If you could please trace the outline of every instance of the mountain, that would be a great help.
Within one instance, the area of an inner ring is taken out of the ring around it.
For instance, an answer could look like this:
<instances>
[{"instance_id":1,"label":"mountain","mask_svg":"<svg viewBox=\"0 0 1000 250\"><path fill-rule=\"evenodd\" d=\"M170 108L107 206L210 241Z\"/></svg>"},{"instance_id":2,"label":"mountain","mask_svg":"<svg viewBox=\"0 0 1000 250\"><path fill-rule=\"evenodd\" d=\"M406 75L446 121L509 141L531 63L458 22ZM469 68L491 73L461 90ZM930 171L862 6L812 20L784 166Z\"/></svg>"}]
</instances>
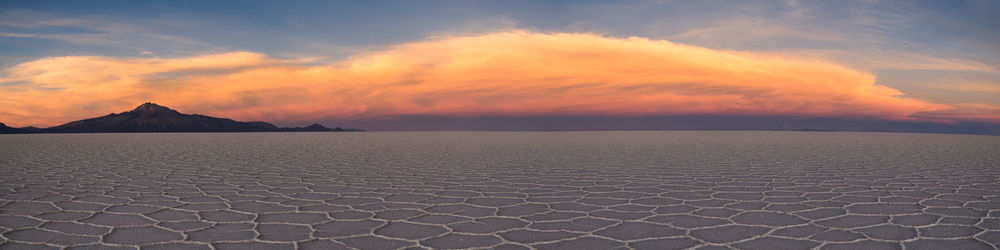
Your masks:
<instances>
[{"instance_id":1,"label":"mountain","mask_svg":"<svg viewBox=\"0 0 1000 250\"><path fill-rule=\"evenodd\" d=\"M108 133L131 132L331 132L364 131L359 129L328 128L319 124L313 124L307 127L279 128L269 123L263 122L243 122L195 114L183 114L175 110L149 102L147 102L130 111L119 113L113 113L105 116L76 121L53 127L40 129L35 127L13 128L0 123L0 134L31 133Z\"/></svg>"},{"instance_id":2,"label":"mountain","mask_svg":"<svg viewBox=\"0 0 1000 250\"><path fill-rule=\"evenodd\" d=\"M24 130L24 129L9 127L2 123L0 123L0 134L11 134L26 133L29 132Z\"/></svg>"},{"instance_id":3,"label":"mountain","mask_svg":"<svg viewBox=\"0 0 1000 250\"><path fill-rule=\"evenodd\" d=\"M36 133L40 132L41 129L33 126L27 126L29 127L25 127L19 128L22 130L27 133Z\"/></svg>"},{"instance_id":4,"label":"mountain","mask_svg":"<svg viewBox=\"0 0 1000 250\"><path fill-rule=\"evenodd\" d=\"M291 127L293 128L284 127L279 130L286 132L318 132L341 131L348 131L344 129L339 127L337 127L332 129L319 124L313 124L306 127Z\"/></svg>"},{"instance_id":5,"label":"mountain","mask_svg":"<svg viewBox=\"0 0 1000 250\"><path fill-rule=\"evenodd\" d=\"M130 111L77 121L54 127L42 129L38 132L47 133L104 133L127 132L265 132L280 131L276 126L265 122L242 122L226 119L194 114L183 114L172 109L149 102L147 102Z\"/></svg>"}]
</instances>

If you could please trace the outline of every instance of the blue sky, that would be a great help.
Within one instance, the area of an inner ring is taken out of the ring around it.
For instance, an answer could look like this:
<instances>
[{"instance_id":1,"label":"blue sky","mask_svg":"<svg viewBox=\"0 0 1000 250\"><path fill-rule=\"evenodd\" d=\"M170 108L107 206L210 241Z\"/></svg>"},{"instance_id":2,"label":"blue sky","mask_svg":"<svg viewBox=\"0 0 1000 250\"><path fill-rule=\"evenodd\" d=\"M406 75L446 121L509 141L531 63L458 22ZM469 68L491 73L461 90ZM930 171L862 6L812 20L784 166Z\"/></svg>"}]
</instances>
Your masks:
<instances>
[{"instance_id":1,"label":"blue sky","mask_svg":"<svg viewBox=\"0 0 1000 250\"><path fill-rule=\"evenodd\" d=\"M986 0L952 1L890 1L870 0L848 1L665 1L213 1L3 1L0 5L0 67L6 68L42 58L70 56L101 56L119 58L172 58L238 51L248 51L279 59L314 58L311 63L333 63L370 52L385 50L397 45L432 40L438 37L467 36L510 30L523 30L542 33L588 33L613 38L639 37L685 44L717 50L789 55L830 61L877 76L876 83L902 91L906 96L941 104L981 104L1000 105L1000 28L1000 1Z\"/></svg>"},{"instance_id":2,"label":"blue sky","mask_svg":"<svg viewBox=\"0 0 1000 250\"><path fill-rule=\"evenodd\" d=\"M166 40L164 46L149 45L148 49L171 53L191 53L190 49L250 50L268 53L316 53L308 44L317 43L340 50L394 44L423 39L436 34L455 32L482 32L513 27L543 31L593 32L615 36L635 36L682 41L699 42L696 38L676 35L700 29L740 26L757 29L741 31L749 34L727 33L731 41L714 41L696 45L720 48L750 49L821 48L860 46L969 57L996 64L1000 37L995 27L1000 26L1000 3L990 0L968 1L741 1L626 1L610 3L603 1L241 1L237 4L227 1L4 1L3 6L3 33L76 33L103 34L99 26L126 25L145 32L176 37L205 44L190 44L151 37L147 40ZM3 44L11 49L3 54L30 57L56 55L64 53L107 53L107 48L85 44L40 42L35 39L12 39L6 35ZM36 27L18 27L36 22L57 19L75 19L90 22ZM109 39L122 39L136 34L127 32L122 34L104 34ZM848 36L849 41L832 41L837 36Z\"/></svg>"}]
</instances>

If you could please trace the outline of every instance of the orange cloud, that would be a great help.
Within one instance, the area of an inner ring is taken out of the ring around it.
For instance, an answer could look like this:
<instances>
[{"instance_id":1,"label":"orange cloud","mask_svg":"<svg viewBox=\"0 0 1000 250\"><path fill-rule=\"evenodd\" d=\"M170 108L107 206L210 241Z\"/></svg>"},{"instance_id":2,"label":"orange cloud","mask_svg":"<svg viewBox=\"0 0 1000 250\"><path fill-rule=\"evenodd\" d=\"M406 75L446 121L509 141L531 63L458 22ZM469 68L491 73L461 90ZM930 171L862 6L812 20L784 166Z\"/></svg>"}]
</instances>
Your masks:
<instances>
[{"instance_id":1,"label":"orange cloud","mask_svg":"<svg viewBox=\"0 0 1000 250\"><path fill-rule=\"evenodd\" d=\"M511 31L481 35L452 37L399 45L389 49L355 56L332 64L316 65L304 60L281 60L248 51L173 59L148 58L72 57L43 58L7 68L0 82L0 120L12 125L50 126L77 119L126 110L141 102L152 101L181 110L242 120L309 121L321 119L346 119L393 115L477 116L482 115L543 115L548 114L630 116L696 114L782 115L820 117L871 117L896 120L924 119L913 114L947 110L953 107L903 97L900 91L876 84L874 75L824 61L736 51L723 51L636 37L622 39L586 34Z\"/></svg>"}]
</instances>

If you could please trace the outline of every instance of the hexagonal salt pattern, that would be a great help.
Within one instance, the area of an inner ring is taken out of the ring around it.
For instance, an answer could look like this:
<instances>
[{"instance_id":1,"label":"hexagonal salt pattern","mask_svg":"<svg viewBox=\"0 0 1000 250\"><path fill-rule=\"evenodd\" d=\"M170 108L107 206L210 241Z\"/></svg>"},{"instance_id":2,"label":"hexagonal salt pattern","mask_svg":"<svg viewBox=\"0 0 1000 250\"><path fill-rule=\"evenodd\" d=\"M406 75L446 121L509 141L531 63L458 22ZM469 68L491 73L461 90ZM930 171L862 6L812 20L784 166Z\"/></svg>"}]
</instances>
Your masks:
<instances>
[{"instance_id":1,"label":"hexagonal salt pattern","mask_svg":"<svg viewBox=\"0 0 1000 250\"><path fill-rule=\"evenodd\" d=\"M648 131L644 132L464 132L361 133L120 134L1 135L0 144L0 249L402 249L406 248L593 249L994 249L1000 246L1000 137L986 136L869 133Z\"/></svg>"}]
</instances>

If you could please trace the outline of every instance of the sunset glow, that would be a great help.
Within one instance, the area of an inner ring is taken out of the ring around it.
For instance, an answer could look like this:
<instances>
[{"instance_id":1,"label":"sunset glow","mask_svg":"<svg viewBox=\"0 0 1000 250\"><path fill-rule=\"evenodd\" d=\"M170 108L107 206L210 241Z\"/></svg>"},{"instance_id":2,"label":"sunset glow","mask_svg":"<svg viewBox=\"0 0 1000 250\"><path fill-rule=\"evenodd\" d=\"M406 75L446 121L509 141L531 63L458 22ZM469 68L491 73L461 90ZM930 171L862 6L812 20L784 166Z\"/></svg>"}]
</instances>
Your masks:
<instances>
[{"instance_id":1,"label":"sunset glow","mask_svg":"<svg viewBox=\"0 0 1000 250\"><path fill-rule=\"evenodd\" d=\"M245 51L176 58L49 57L20 64L5 70L2 105L9 108L0 114L0 120L19 125L50 125L127 109L148 99L183 110L245 120L305 121L330 118L345 119L377 116L410 115L474 116L485 115L543 115L547 114L633 116L692 114L779 115L819 117L872 117L896 120L937 120L943 122L966 119L1000 120L993 111L944 105L906 97L901 91L877 84L875 75L826 61L770 54L712 49L638 37L616 38L584 33L543 33L516 30L479 35L449 37L398 45L386 50L361 54L333 63L315 63L307 59L276 59L262 54ZM930 111L948 115L919 115Z\"/></svg>"},{"instance_id":2,"label":"sunset glow","mask_svg":"<svg viewBox=\"0 0 1000 250\"><path fill-rule=\"evenodd\" d=\"M392 130L560 129L571 118L603 120L579 129L785 129L895 131L1000 133L1000 31L1000 6L975 0L950 3L849 0L840 4L807 1L685 2L637 1L611 2L519 2L490 1L399 3L392 4L308 1L289 3L248 0L235 9L230 4L205 3L185 9L170 1L148 3L94 2L33 3L14 0L0 8L0 122L15 127L44 127L131 110L141 103L152 102L184 112L248 121L265 121L281 126L303 126L315 123ZM716 117L682 123L670 117ZM712 121L736 117L742 122Z\"/></svg>"}]
</instances>

